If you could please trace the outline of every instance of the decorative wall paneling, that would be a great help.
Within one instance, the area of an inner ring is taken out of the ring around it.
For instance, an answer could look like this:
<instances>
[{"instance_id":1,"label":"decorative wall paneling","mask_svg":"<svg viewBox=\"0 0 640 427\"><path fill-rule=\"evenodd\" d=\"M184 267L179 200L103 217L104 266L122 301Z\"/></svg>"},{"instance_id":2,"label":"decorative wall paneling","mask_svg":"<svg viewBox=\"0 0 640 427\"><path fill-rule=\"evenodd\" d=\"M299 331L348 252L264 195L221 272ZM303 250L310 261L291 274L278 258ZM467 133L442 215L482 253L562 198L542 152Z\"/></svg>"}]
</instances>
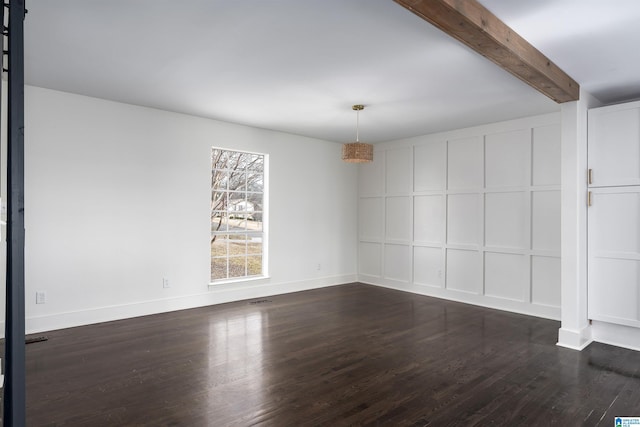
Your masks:
<instances>
[{"instance_id":1,"label":"decorative wall paneling","mask_svg":"<svg viewBox=\"0 0 640 427\"><path fill-rule=\"evenodd\" d=\"M480 127L392 142L377 146L373 164L359 166L359 281L496 308L557 319L560 311L560 129L558 115L546 115Z\"/></svg>"},{"instance_id":2,"label":"decorative wall paneling","mask_svg":"<svg viewBox=\"0 0 640 427\"><path fill-rule=\"evenodd\" d=\"M588 160L590 172L587 177L589 181L589 197L591 204L588 212L588 314L590 319L616 324L640 328L640 102L628 103L589 110ZM635 349L640 347L637 337ZM624 336L630 335L625 331Z\"/></svg>"}]
</instances>

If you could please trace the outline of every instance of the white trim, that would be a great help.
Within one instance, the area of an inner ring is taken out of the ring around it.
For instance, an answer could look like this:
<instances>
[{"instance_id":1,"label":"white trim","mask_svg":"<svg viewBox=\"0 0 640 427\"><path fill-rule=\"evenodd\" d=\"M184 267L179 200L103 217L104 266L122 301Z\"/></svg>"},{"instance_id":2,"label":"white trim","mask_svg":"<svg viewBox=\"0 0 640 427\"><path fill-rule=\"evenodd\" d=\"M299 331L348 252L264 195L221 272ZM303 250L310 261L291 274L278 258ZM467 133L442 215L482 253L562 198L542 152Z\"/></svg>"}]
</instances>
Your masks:
<instances>
[{"instance_id":1,"label":"white trim","mask_svg":"<svg viewBox=\"0 0 640 427\"><path fill-rule=\"evenodd\" d=\"M221 287L197 294L117 305L100 307L84 310L64 312L43 316L31 317L26 319L26 333L29 334L130 318L173 311L202 307L225 303L327 287L348 283L356 282L356 274L350 275L329 276L303 281L288 282L273 284L255 284L251 286L240 286L236 284L232 287L225 289ZM0 337L4 337L4 322L0 322Z\"/></svg>"},{"instance_id":2,"label":"white trim","mask_svg":"<svg viewBox=\"0 0 640 427\"><path fill-rule=\"evenodd\" d=\"M491 309L495 309L514 313L554 320L560 320L560 307L555 307L528 303L528 302L512 300L465 292L425 285L421 285L387 279L366 275L358 275L358 281L366 284L388 288L441 299L450 301L463 303Z\"/></svg>"},{"instance_id":3,"label":"white trim","mask_svg":"<svg viewBox=\"0 0 640 427\"><path fill-rule=\"evenodd\" d=\"M226 279L222 279L210 282L209 285L209 289L212 290L221 285L232 283L239 283L261 281L268 281L270 278L270 276L261 275L257 276L243 276L238 278Z\"/></svg>"},{"instance_id":4,"label":"white trim","mask_svg":"<svg viewBox=\"0 0 640 427\"><path fill-rule=\"evenodd\" d=\"M593 320L592 325L592 335L594 341L606 344L638 351L640 351L640 328L615 324Z\"/></svg>"},{"instance_id":5,"label":"white trim","mask_svg":"<svg viewBox=\"0 0 640 427\"><path fill-rule=\"evenodd\" d=\"M558 341L556 345L562 347L580 351L587 347L587 346L593 342L591 335L591 328L588 326L580 330L575 330L563 328L560 328L558 332Z\"/></svg>"}]
</instances>

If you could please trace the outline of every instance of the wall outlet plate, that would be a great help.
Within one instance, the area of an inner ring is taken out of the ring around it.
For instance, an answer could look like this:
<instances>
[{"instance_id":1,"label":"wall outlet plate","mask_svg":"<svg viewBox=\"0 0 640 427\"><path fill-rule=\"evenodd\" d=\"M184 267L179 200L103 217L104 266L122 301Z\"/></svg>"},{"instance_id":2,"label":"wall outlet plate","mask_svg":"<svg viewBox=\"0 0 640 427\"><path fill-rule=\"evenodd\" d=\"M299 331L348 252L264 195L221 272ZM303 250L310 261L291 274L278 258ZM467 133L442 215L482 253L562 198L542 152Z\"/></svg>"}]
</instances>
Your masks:
<instances>
[{"instance_id":1,"label":"wall outlet plate","mask_svg":"<svg viewBox=\"0 0 640 427\"><path fill-rule=\"evenodd\" d=\"M46 300L46 293L43 291L36 291L36 304L45 304Z\"/></svg>"}]
</instances>

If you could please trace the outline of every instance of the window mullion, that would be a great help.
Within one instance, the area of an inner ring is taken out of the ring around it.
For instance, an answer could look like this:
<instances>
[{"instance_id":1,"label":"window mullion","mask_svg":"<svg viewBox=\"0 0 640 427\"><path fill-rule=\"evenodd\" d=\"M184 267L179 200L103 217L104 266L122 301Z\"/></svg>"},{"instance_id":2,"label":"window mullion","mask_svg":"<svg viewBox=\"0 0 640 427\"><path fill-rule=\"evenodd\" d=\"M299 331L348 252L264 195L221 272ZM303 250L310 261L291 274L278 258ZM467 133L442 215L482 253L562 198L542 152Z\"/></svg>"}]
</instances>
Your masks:
<instances>
[{"instance_id":1,"label":"window mullion","mask_svg":"<svg viewBox=\"0 0 640 427\"><path fill-rule=\"evenodd\" d=\"M212 235L218 236L212 244L212 266L220 266L212 270L211 281L257 276L264 273L263 261L265 246L263 218L265 155L212 148L212 214ZM220 271L221 264L225 264L224 278ZM218 248L215 252L213 246L223 244L225 249ZM218 197L222 197L221 203L214 203ZM220 228L213 222L219 220Z\"/></svg>"}]
</instances>

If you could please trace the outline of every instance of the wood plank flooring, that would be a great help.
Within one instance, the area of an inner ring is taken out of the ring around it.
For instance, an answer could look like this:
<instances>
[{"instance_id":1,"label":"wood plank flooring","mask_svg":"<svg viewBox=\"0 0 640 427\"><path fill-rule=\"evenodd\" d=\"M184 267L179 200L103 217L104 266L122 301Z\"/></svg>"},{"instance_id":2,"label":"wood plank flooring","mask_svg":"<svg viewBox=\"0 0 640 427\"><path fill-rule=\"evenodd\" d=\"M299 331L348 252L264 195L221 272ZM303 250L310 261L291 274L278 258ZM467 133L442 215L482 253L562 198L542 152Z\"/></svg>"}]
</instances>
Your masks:
<instances>
[{"instance_id":1,"label":"wood plank flooring","mask_svg":"<svg viewBox=\"0 0 640 427\"><path fill-rule=\"evenodd\" d=\"M581 353L555 346L559 322L501 312L362 284L351 284L329 288L49 332L49 341L27 345L27 426L339 426L358 425L385 426L580 426L613 425L613 416L640 416L640 353L595 343Z\"/></svg>"}]
</instances>

